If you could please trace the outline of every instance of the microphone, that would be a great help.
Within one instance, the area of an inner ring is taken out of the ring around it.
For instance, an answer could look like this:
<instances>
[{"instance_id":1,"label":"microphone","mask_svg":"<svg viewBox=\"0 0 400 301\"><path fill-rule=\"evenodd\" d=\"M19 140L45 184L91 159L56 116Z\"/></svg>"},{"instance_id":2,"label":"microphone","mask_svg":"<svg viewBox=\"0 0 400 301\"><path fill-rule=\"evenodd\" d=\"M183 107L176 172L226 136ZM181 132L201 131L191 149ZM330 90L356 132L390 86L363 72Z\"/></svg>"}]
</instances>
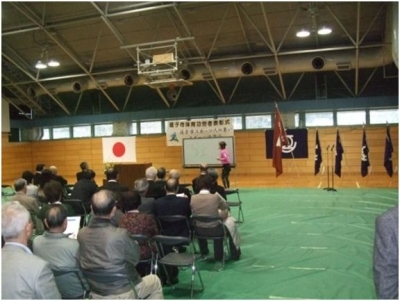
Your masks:
<instances>
[{"instance_id":1,"label":"microphone","mask_svg":"<svg viewBox=\"0 0 400 301\"><path fill-rule=\"evenodd\" d=\"M332 152L335 145L333 143L331 150Z\"/></svg>"},{"instance_id":2,"label":"microphone","mask_svg":"<svg viewBox=\"0 0 400 301\"><path fill-rule=\"evenodd\" d=\"M327 150L329 150L329 146L331 145L328 145L326 149Z\"/></svg>"}]
</instances>

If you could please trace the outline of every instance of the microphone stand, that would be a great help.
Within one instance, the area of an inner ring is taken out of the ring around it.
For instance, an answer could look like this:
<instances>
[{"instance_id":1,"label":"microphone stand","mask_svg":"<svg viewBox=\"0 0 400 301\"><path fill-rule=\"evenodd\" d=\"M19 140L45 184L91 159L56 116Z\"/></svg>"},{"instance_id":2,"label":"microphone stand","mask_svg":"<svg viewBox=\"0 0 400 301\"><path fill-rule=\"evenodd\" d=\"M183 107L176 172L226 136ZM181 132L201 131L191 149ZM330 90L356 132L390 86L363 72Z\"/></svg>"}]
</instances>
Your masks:
<instances>
[{"instance_id":1,"label":"microphone stand","mask_svg":"<svg viewBox=\"0 0 400 301\"><path fill-rule=\"evenodd\" d=\"M334 167L333 163L334 165L333 160L333 150L335 145L332 145L331 151L332 153L331 157L332 163L332 188L329 189L329 191L336 191L334 192L338 191L334 188L334 169L333 165Z\"/></svg>"},{"instance_id":2,"label":"microphone stand","mask_svg":"<svg viewBox=\"0 0 400 301\"><path fill-rule=\"evenodd\" d=\"M330 177L329 179L330 175L329 162L329 144L326 149L327 153L326 152L327 156L327 160L328 164L327 165L327 171L328 187L327 187L322 190L325 190L330 191L331 187L330 189Z\"/></svg>"}]
</instances>

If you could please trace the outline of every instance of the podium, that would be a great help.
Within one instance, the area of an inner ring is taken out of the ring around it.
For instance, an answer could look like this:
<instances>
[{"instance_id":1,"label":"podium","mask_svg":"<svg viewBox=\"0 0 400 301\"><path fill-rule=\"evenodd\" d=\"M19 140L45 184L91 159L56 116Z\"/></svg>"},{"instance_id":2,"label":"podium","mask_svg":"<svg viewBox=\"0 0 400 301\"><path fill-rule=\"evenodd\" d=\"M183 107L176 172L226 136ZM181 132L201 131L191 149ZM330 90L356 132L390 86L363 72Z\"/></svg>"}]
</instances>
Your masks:
<instances>
[{"instance_id":1,"label":"podium","mask_svg":"<svg viewBox=\"0 0 400 301\"><path fill-rule=\"evenodd\" d=\"M130 190L134 190L134 184L135 180L146 177L145 176L145 172L148 167L152 166L152 163L144 163L140 164L115 164L114 167L118 170L119 174L118 182L128 187L129 187Z\"/></svg>"}]
</instances>

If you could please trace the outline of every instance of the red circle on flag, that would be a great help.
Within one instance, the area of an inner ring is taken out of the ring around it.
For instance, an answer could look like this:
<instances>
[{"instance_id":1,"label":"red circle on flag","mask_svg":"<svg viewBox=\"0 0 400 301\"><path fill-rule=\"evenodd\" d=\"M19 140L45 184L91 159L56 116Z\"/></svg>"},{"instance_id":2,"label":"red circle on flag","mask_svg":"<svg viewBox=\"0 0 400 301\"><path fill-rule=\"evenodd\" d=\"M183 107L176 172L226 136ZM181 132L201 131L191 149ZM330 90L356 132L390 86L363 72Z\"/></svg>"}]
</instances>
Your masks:
<instances>
[{"instance_id":1,"label":"red circle on flag","mask_svg":"<svg viewBox=\"0 0 400 301\"><path fill-rule=\"evenodd\" d=\"M115 143L112 150L114 155L117 157L122 157L125 153L126 150L124 144L120 142L116 142L118 143Z\"/></svg>"}]
</instances>

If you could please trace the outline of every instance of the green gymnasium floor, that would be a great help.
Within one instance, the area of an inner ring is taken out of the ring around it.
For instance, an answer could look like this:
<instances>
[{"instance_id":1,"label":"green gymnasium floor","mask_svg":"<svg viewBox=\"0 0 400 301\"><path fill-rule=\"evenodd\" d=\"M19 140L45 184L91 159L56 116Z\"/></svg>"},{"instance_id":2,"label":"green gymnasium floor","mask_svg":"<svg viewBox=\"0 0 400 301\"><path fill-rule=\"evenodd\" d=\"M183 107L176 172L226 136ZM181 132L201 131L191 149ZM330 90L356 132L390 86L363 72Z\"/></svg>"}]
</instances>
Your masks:
<instances>
[{"instance_id":1,"label":"green gymnasium floor","mask_svg":"<svg viewBox=\"0 0 400 301\"><path fill-rule=\"evenodd\" d=\"M245 217L245 222L239 226L242 242L242 256L240 260L227 262L225 270L218 272L213 270L214 265L213 261L198 261L205 288L204 292L195 294L195 299L375 299L372 269L372 253L374 234L374 223L376 216L391 208L398 202L398 189L340 189L336 192L328 192L321 189L240 189L240 196ZM191 293L187 290L164 287L165 299L189 299ZM179 276L180 282L178 286L188 286L190 281L190 270L182 270ZM229 200L234 201L237 195L228 195ZM233 207L232 214L237 217L237 207Z\"/></svg>"}]
</instances>

